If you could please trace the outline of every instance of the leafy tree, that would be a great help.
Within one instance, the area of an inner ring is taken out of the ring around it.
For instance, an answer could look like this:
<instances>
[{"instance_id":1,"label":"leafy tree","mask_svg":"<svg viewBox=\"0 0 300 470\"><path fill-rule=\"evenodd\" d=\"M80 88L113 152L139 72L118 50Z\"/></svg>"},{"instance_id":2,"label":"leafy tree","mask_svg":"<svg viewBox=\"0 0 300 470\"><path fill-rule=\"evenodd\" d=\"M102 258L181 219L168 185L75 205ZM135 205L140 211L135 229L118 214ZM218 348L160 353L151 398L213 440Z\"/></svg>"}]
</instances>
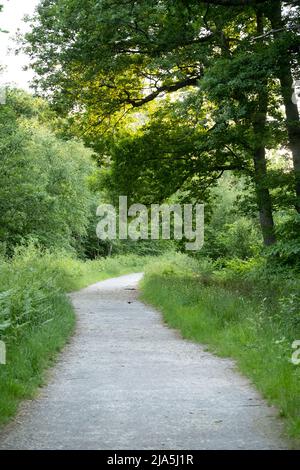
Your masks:
<instances>
[{"instance_id":1,"label":"leafy tree","mask_svg":"<svg viewBox=\"0 0 300 470\"><path fill-rule=\"evenodd\" d=\"M62 141L27 114L34 115L41 104L39 100L35 101L22 93L12 91L8 93L7 104L0 106L0 207L0 240L6 247L9 254L14 246L29 238L35 237L43 246L58 246L66 248L74 247L85 233L88 220L92 196L89 186L88 179L95 169L91 159L91 152L85 149L79 141ZM20 108L20 96L23 100L36 104L29 114L29 107Z\"/></svg>"},{"instance_id":2,"label":"leafy tree","mask_svg":"<svg viewBox=\"0 0 300 470\"><path fill-rule=\"evenodd\" d=\"M89 142L97 148L99 141L97 135L117 125L123 116L141 107L148 107L152 101L160 102L163 94L196 88L201 95L204 82L208 96L222 116L218 118L211 112L211 128L202 132L201 144L196 144L200 132L199 125L191 140L188 136L182 146L177 143L187 126L177 123L177 129L167 133L165 125L166 144L156 145L151 165L142 175L129 159L133 148L140 149L134 159L144 167L142 155L145 149L150 151L155 123L150 126L150 133L136 139L130 136L115 147L115 165L112 171L121 176L122 167L132 173L131 181L138 175L139 182L147 180L149 189L156 187L156 194L167 195L173 186L174 191L188 180L195 185L200 179L205 187L216 179L218 168L222 167L221 171L234 169L252 173L265 245L275 243L274 222L266 155L266 148L270 148L270 128L268 114L278 109L278 91L274 91L277 77L281 82L281 92L287 112L287 141L293 153L294 175L296 192L295 205L298 210L299 148L298 134L299 128L295 106L287 102L291 97L291 75L299 40L295 24L283 15L283 3L278 0L273 10L274 2L259 0L211 0L199 2L195 0L157 1L123 1L43 0L38 8L27 38L27 51L31 56L41 89L52 95L57 107L67 112L72 111L73 120L81 126ZM219 95L229 80L232 90L226 90L227 106ZM210 88L208 79L218 69L217 82ZM298 2L290 1L286 4L297 8L294 16L298 17ZM279 145L278 131L272 145ZM160 182L160 189L153 179L154 174ZM277 115L278 129L283 120ZM289 75L286 82L283 76L288 69ZM281 139L286 139L282 130ZM76 118L73 111L79 111Z\"/></svg>"},{"instance_id":3,"label":"leafy tree","mask_svg":"<svg viewBox=\"0 0 300 470\"><path fill-rule=\"evenodd\" d=\"M300 213L300 124L299 113L296 100L292 100L293 86L293 69L299 77L299 34L293 34L292 27L296 28L299 21L299 9L296 13L290 20L289 17L284 20L282 12L283 6L281 1L277 0L270 6L267 12L273 31L276 31L273 46L275 58L275 74L280 81L281 89L286 115L286 124L289 140L289 146L293 156L293 161L295 177L295 191L296 195L295 206L298 213ZM291 5L299 5L299 2L290 2Z\"/></svg>"}]
</instances>

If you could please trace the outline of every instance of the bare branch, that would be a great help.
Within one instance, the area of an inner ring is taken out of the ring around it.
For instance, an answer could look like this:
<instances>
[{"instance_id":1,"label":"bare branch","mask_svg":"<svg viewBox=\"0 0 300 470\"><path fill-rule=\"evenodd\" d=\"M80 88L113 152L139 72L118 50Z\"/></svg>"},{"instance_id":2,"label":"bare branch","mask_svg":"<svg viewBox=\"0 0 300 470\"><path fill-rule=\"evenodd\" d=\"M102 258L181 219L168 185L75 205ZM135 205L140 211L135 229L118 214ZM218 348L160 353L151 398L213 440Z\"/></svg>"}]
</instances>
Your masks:
<instances>
[{"instance_id":1,"label":"bare branch","mask_svg":"<svg viewBox=\"0 0 300 470\"><path fill-rule=\"evenodd\" d=\"M273 29L259 36L257 36L253 38L252 37L252 41L256 41L257 40L262 39L271 35L279 32L284 31L285 28L281 28L277 29Z\"/></svg>"}]
</instances>

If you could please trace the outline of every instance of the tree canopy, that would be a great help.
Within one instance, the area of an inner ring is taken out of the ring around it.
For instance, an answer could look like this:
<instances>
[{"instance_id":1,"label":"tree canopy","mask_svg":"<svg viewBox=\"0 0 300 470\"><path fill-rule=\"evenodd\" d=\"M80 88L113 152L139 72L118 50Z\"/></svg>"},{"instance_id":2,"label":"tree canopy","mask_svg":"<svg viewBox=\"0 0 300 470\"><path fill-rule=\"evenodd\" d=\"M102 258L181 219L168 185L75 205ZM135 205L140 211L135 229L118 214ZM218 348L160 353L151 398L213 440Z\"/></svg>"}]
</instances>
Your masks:
<instances>
[{"instance_id":1,"label":"tree canopy","mask_svg":"<svg viewBox=\"0 0 300 470\"><path fill-rule=\"evenodd\" d=\"M105 181L116 188L124 187L131 196L163 199L180 191L200 201L225 171L230 171L249 179L254 191L265 245L275 244L274 210L295 208L300 213L300 131L297 104L292 100L293 80L299 76L299 2L295 1L189 0L164 1L64 0L43 0L38 7L25 40L25 49L31 56L39 91L50 95L57 109L69 116L71 128L99 153L99 163L112 162ZM284 162L275 168L268 156L272 150L282 148L291 153L291 164Z\"/></svg>"}]
</instances>

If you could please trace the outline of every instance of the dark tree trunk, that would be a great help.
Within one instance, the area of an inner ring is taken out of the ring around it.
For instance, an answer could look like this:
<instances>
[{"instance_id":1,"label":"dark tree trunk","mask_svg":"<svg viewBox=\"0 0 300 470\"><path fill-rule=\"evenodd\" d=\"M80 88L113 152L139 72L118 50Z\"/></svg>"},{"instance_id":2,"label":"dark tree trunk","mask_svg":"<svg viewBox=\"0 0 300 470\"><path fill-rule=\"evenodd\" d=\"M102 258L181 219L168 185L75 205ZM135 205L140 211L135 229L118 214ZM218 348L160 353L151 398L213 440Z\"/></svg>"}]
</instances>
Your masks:
<instances>
[{"instance_id":1,"label":"dark tree trunk","mask_svg":"<svg viewBox=\"0 0 300 470\"><path fill-rule=\"evenodd\" d=\"M288 49L285 54L281 53L279 58L278 79L280 80L281 90L285 108L286 116L286 124L289 140L289 147L292 153L294 171L296 200L295 207L298 213L300 213L300 126L299 113L296 101L292 99L293 91L293 79L291 69L291 63ZM284 27L282 18L281 1L275 1L268 16L273 29L280 29Z\"/></svg>"},{"instance_id":2,"label":"dark tree trunk","mask_svg":"<svg viewBox=\"0 0 300 470\"><path fill-rule=\"evenodd\" d=\"M270 193L268 187L266 183L267 175L267 169L266 160L265 149L263 145L256 147L255 151L253 161L254 159L255 179L255 184L258 208L259 208L259 213L260 223L265 247L273 245L276 241L272 208L272 203Z\"/></svg>"},{"instance_id":3,"label":"dark tree trunk","mask_svg":"<svg viewBox=\"0 0 300 470\"><path fill-rule=\"evenodd\" d=\"M294 170L296 200L295 207L298 213L300 213L300 129L299 114L297 104L293 103L291 95L291 88L293 82L290 67L287 67L285 71L281 68L279 80L280 79L286 114L287 120L287 128L289 139L289 146L292 153Z\"/></svg>"},{"instance_id":4,"label":"dark tree trunk","mask_svg":"<svg viewBox=\"0 0 300 470\"><path fill-rule=\"evenodd\" d=\"M267 177L267 168L266 153L264 139L266 127L267 117L268 100L267 83L264 91L258 92L257 109L252 122L255 135L255 144L253 160L254 162L254 178L260 222L264 243L265 246L270 246L276 243L271 196L268 186ZM259 35L263 33L263 16L258 12L257 17L257 29Z\"/></svg>"}]
</instances>

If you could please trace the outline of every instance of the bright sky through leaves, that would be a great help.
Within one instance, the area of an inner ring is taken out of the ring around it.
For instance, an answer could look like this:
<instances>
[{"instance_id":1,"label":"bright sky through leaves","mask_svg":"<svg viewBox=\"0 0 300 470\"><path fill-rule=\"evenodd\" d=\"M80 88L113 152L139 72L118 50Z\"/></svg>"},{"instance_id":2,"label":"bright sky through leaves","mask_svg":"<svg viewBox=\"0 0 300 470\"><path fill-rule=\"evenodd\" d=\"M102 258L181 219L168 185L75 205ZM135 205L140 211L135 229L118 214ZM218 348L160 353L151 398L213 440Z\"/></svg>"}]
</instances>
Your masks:
<instances>
[{"instance_id":1,"label":"bright sky through leaves","mask_svg":"<svg viewBox=\"0 0 300 470\"><path fill-rule=\"evenodd\" d=\"M36 5L39 3L39 0L2 0L4 7L0 16L0 28L9 32L7 34L0 32L0 64L6 67L0 79L0 83L13 83L22 88L29 89L29 83L33 75L32 71L24 71L23 67L28 64L28 59L26 56L22 55L15 56L13 51L8 52L8 48L14 48L13 38L18 30L24 31L29 28L23 21L24 15L32 14Z\"/></svg>"}]
</instances>

